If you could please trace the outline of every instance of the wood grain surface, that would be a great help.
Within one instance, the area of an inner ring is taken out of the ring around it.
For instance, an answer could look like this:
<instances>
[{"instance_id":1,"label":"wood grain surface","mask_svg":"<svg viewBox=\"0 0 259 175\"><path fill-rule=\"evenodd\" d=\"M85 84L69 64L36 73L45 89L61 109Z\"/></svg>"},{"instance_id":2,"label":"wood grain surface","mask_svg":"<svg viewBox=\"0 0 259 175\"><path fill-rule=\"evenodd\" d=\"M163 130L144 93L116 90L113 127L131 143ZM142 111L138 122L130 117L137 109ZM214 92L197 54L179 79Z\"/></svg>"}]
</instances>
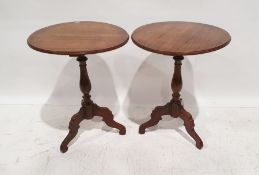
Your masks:
<instances>
[{"instance_id":1,"label":"wood grain surface","mask_svg":"<svg viewBox=\"0 0 259 175\"><path fill-rule=\"evenodd\" d=\"M131 36L134 43L138 46L144 49L149 51L166 55L177 56L192 55L205 53L214 51L224 47L231 41L231 37L228 32L220 28L210 25L198 23L188 22L183 22L178 21L174 22L163 22L148 24L140 27L135 30Z\"/></svg>"},{"instance_id":2,"label":"wood grain surface","mask_svg":"<svg viewBox=\"0 0 259 175\"><path fill-rule=\"evenodd\" d=\"M129 36L125 30L117 26L110 24L99 22L86 21L84 22L75 22L63 23L50 26L39 30L30 35L27 41L28 45L32 48L38 51L47 53L65 55L81 55L98 53L107 51L115 49L120 47L127 43Z\"/></svg>"}]
</instances>

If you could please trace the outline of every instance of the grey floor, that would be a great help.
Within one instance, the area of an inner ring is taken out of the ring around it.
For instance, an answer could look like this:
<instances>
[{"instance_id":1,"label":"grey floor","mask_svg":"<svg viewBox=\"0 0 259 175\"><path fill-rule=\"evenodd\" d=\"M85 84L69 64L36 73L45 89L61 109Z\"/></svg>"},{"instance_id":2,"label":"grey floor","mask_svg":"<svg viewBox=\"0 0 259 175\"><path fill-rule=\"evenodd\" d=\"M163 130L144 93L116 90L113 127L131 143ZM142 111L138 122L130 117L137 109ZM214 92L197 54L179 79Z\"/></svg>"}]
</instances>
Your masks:
<instances>
[{"instance_id":1,"label":"grey floor","mask_svg":"<svg viewBox=\"0 0 259 175\"><path fill-rule=\"evenodd\" d=\"M59 145L68 132L67 127L71 115L78 110L78 106L59 106L15 105L0 105L0 169L1 175L12 175L16 174L25 175L55 175L59 174L66 175L165 175L200 175L204 174L209 175L259 175L259 108L215 108L201 107L195 117L196 130L202 138L204 142L204 148L201 150L196 149L192 140L187 134L180 119L172 119L166 115L157 127L153 127L144 135L138 135L138 125L147 119L151 109L143 106L136 107L132 111L131 118L126 117L129 115L119 111L115 116L116 120L127 126L127 135L123 136L119 135L117 131L108 127L97 117L90 121L86 121L82 122L79 134L72 143L67 153L63 154L59 152Z\"/></svg>"}]
</instances>

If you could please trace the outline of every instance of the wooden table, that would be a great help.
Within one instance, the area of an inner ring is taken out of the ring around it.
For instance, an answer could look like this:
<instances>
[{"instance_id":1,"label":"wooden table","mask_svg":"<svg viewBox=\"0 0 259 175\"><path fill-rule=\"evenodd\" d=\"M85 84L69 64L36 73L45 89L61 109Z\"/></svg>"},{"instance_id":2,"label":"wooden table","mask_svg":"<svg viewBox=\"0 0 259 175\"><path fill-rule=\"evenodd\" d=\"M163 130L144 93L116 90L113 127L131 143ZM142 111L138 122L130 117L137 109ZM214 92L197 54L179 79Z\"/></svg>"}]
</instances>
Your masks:
<instances>
[{"instance_id":1,"label":"wooden table","mask_svg":"<svg viewBox=\"0 0 259 175\"><path fill-rule=\"evenodd\" d=\"M142 124L139 128L139 133L144 134L146 128L156 125L161 119L162 115L169 115L175 118L180 117L184 121L184 125L186 129L189 134L196 142L196 147L200 149L203 147L203 143L201 139L194 129L195 124L191 114L185 110L181 102L180 93L182 88L181 63L185 55L193 55L206 53L214 51L222 48L229 44L231 37L228 32L220 28L213 26L205 24L189 22L161 22L159 23L154 23L145 25L138 28L134 31L131 37L134 43L141 48L145 49L145 50L161 54L172 56L175 61L175 66L171 86L173 92L172 96L172 100L164 106L158 106L152 111L150 120Z\"/></svg>"},{"instance_id":2,"label":"wooden table","mask_svg":"<svg viewBox=\"0 0 259 175\"><path fill-rule=\"evenodd\" d=\"M93 54L112 50L120 47L126 44L129 38L127 32L120 27L110 24L98 22L89 22L72 22L59 24L50 26L39 30L30 35L27 42L30 47L38 51L52 54L67 55L74 57L76 57L80 67L80 87L83 97L79 112L72 116L69 126L69 132L60 147L61 152L65 153L68 149L68 144L76 135L78 131L80 122L85 119L91 119L95 116L99 116L102 117L104 122L109 126L119 129L119 134L124 135L126 131L125 127L113 120L113 114L107 107L100 107L92 101L90 96L91 84L88 75L86 65L87 58L85 54Z\"/></svg>"}]
</instances>

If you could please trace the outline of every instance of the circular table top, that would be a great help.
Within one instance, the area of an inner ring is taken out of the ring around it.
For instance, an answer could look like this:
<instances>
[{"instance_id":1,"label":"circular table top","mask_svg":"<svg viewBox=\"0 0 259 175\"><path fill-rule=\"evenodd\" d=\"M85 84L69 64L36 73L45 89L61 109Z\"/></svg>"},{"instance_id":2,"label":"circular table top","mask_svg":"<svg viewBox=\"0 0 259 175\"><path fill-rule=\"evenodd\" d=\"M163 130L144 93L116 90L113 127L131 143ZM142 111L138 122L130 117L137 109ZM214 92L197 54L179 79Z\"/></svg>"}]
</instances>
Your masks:
<instances>
[{"instance_id":1,"label":"circular table top","mask_svg":"<svg viewBox=\"0 0 259 175\"><path fill-rule=\"evenodd\" d=\"M175 22L163 22L148 24L140 27L135 30L131 36L134 43L138 46L144 49L149 51L166 55L177 56L192 55L205 53L214 51L224 47L231 41L231 37L228 32L220 28L210 25L198 23L188 22L182 22L179 21Z\"/></svg>"},{"instance_id":2,"label":"circular table top","mask_svg":"<svg viewBox=\"0 0 259 175\"><path fill-rule=\"evenodd\" d=\"M66 55L70 55L72 56L98 53L107 51L115 49L120 47L127 43L129 36L125 30L117 26L110 24L100 22L84 21L86 22L71 22L58 24L46 27L39 30L30 35L27 41L28 45L33 49L42 52L53 54Z\"/></svg>"}]
</instances>

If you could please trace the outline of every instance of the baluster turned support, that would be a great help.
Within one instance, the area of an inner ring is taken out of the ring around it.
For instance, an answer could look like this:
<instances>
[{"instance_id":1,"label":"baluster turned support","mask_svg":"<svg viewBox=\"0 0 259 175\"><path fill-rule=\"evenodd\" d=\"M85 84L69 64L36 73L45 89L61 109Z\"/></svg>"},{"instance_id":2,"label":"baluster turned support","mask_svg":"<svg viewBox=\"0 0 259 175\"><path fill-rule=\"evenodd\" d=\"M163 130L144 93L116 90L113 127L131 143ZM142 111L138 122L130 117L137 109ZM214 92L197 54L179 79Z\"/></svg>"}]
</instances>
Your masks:
<instances>
[{"instance_id":1,"label":"baluster turned support","mask_svg":"<svg viewBox=\"0 0 259 175\"><path fill-rule=\"evenodd\" d=\"M175 118L179 117L184 121L184 125L188 133L196 142L196 146L199 150L203 147L203 143L202 141L196 132L195 133L194 126L195 126L194 121L190 113L185 110L182 104L180 96L180 92L182 88L182 79L181 70L182 60L185 58L182 56L174 56L173 58L175 62L174 66L174 72L171 84L171 88L173 92L172 96L172 100L170 102L163 106L158 106L152 111L150 120L142 124L139 128L139 133L144 135L146 127L147 128L156 125L161 120L163 115L169 115Z\"/></svg>"},{"instance_id":2,"label":"baluster turned support","mask_svg":"<svg viewBox=\"0 0 259 175\"><path fill-rule=\"evenodd\" d=\"M84 120L85 119L91 119L95 116L99 116L103 118L103 120L107 125L111 127L116 128L119 130L119 134L123 135L126 134L126 130L124 126L120 124L113 120L113 115L111 111L107 108L105 107L101 107L94 103L91 99L90 90L91 92L91 84L87 71L86 63L87 59L87 57L83 55L77 57L77 61L79 62L80 72L80 81L79 83L81 92L83 93L83 98L81 103L81 107L79 111L79 112L72 116L72 117L69 123L69 132L65 139L63 141L60 147L61 152L65 153L68 149L68 145L71 140L75 137L78 132L80 122Z\"/></svg>"}]
</instances>

